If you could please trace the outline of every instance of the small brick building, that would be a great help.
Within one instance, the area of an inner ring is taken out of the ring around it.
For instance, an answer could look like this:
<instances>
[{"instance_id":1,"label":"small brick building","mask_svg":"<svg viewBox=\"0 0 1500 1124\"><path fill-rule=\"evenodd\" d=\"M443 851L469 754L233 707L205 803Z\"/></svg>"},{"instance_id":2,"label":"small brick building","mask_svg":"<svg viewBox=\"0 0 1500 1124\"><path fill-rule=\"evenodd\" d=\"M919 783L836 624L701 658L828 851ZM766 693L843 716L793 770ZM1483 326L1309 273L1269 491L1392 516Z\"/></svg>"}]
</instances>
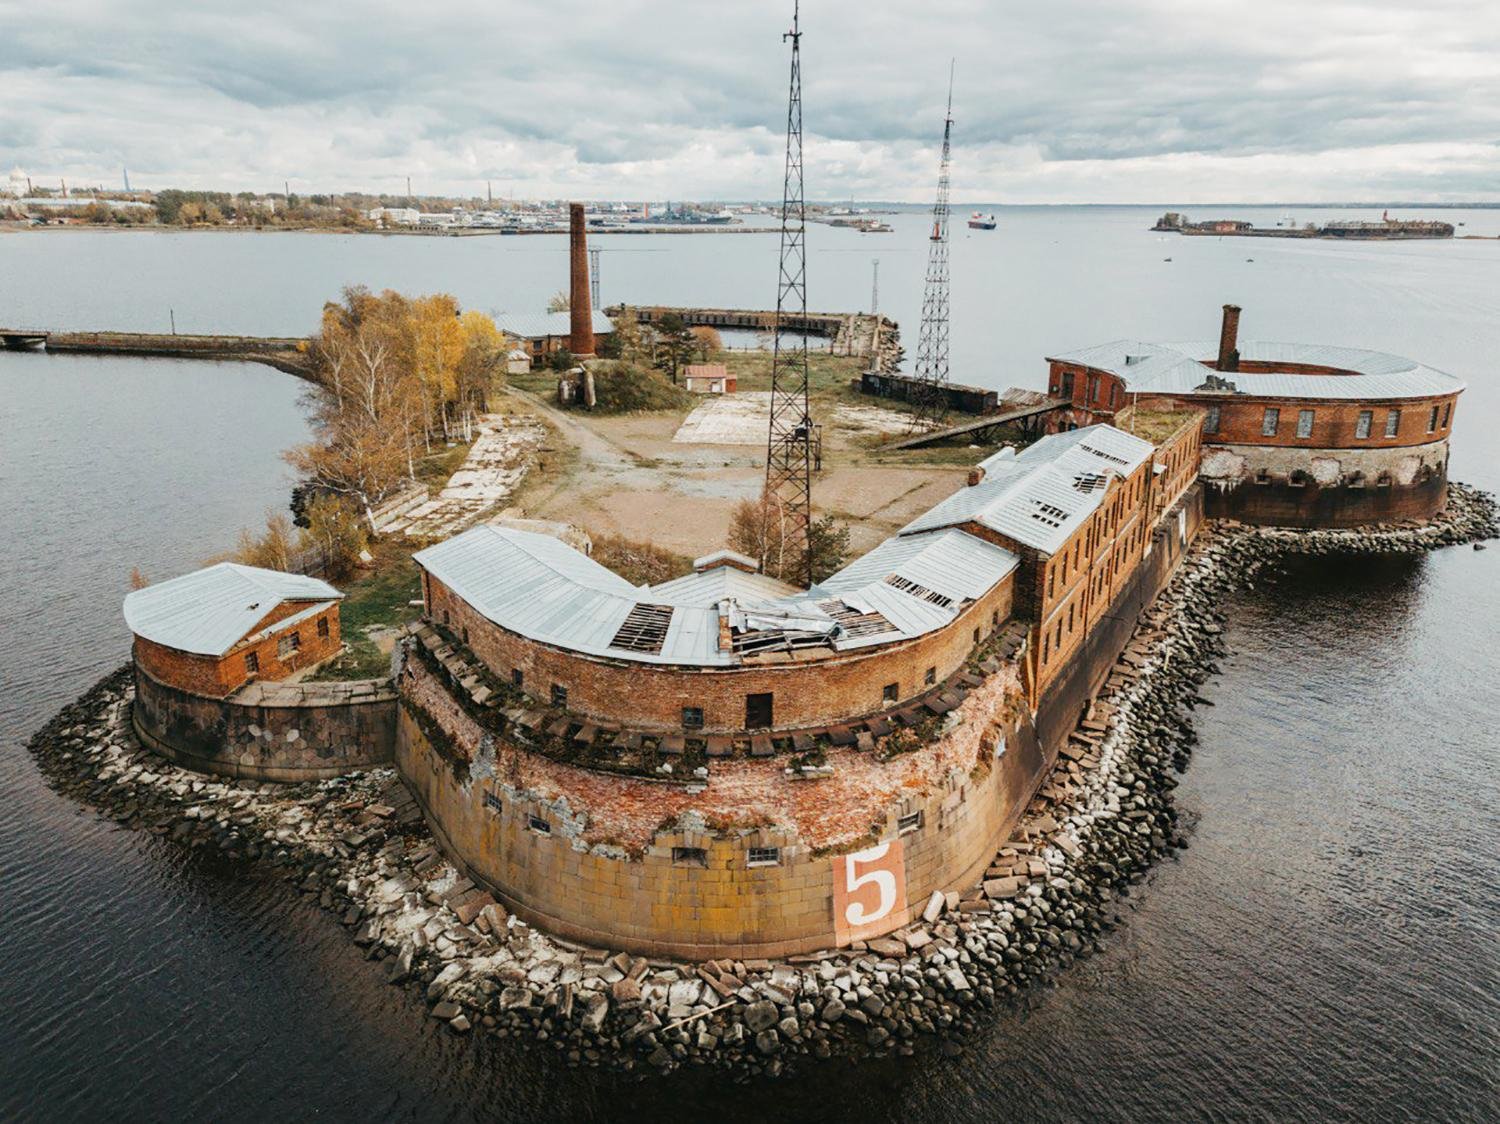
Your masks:
<instances>
[{"instance_id":1,"label":"small brick building","mask_svg":"<svg viewBox=\"0 0 1500 1124\"><path fill-rule=\"evenodd\" d=\"M123 614L135 638L133 652L136 665L160 682L196 694L223 698L252 681L281 680L340 651L339 602L344 594L319 579L225 562L135 591L124 599Z\"/></svg>"}]
</instances>

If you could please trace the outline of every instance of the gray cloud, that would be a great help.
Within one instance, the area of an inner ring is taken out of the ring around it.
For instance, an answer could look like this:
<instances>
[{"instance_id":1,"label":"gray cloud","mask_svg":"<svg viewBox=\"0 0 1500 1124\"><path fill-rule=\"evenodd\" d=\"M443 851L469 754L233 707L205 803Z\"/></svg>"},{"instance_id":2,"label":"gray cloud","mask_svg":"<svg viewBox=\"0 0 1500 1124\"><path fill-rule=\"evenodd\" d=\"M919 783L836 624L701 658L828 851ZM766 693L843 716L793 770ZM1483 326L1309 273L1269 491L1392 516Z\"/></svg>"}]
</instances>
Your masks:
<instances>
[{"instance_id":1,"label":"gray cloud","mask_svg":"<svg viewBox=\"0 0 1500 1124\"><path fill-rule=\"evenodd\" d=\"M619 197L772 197L778 193L786 74L786 4L555 0L479 6L436 0L420 5L371 0L340 4L59 0L41 17L15 0L0 0L1 161L40 176L113 182L127 163L137 184L270 188L288 177L304 188L398 190L408 173L426 192L475 192L490 178L526 194L588 193ZM962 198L1007 201L1344 198L1383 195L1493 198L1500 194L1500 8L1487 0L1354 0L1338 5L1238 0L1055 0L1047 5L948 0L920 5L812 0L803 19L809 194L920 200L930 195L949 58L957 56L955 193Z\"/></svg>"}]
</instances>

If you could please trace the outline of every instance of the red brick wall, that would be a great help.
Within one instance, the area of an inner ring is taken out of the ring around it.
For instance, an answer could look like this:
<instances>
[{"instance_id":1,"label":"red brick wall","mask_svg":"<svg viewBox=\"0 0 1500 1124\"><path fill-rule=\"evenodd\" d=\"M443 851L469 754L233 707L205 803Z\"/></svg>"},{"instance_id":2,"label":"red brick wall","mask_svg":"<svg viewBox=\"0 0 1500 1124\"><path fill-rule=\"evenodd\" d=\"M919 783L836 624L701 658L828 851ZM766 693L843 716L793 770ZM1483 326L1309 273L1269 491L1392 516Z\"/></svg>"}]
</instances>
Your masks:
<instances>
[{"instance_id":1,"label":"red brick wall","mask_svg":"<svg viewBox=\"0 0 1500 1124\"><path fill-rule=\"evenodd\" d=\"M1220 412L1217 430L1204 432L1204 440L1211 444L1239 444L1268 446L1305 447L1310 449L1407 447L1432 443L1450 436L1457 395L1401 400L1339 401L1284 398L1194 396L1186 398L1142 394L1140 402L1143 409L1170 405L1205 409L1217 405ZM1276 435L1270 437L1262 433L1265 411L1269 407L1280 409ZM1309 437L1297 437L1299 410L1314 410L1313 426ZM1384 436L1388 410L1400 410L1398 431L1395 437ZM1356 437L1359 412L1367 410L1371 413L1369 437ZM1438 408L1437 426L1429 430L1432 408Z\"/></svg>"},{"instance_id":2,"label":"red brick wall","mask_svg":"<svg viewBox=\"0 0 1500 1124\"><path fill-rule=\"evenodd\" d=\"M522 689L545 704L555 683L568 688L568 710L594 719L649 730L680 730L683 707L702 707L705 732L738 732L744 729L746 695L772 692L774 727L788 729L834 723L880 710L885 686L896 682L901 700L923 693L929 667L940 682L964 663L975 645L975 630L982 640L1011 617L1012 583L1009 576L946 627L913 640L835 655L819 650L798 652L730 668L714 669L649 664L587 656L523 638L490 622L430 574L423 576L428 616L458 636L502 681L511 681L512 668L522 670Z\"/></svg>"},{"instance_id":3,"label":"red brick wall","mask_svg":"<svg viewBox=\"0 0 1500 1124\"><path fill-rule=\"evenodd\" d=\"M1051 396L1068 398L1077 410L1084 412L1096 420L1104 420L1128 403L1124 381L1112 374L1076 364L1051 361L1049 373L1049 392ZM1071 387L1067 386L1070 375Z\"/></svg>"},{"instance_id":4,"label":"red brick wall","mask_svg":"<svg viewBox=\"0 0 1500 1124\"><path fill-rule=\"evenodd\" d=\"M135 637L134 652L136 661L161 682L197 693L218 697L227 696L252 678L263 680L278 680L335 654L341 647L339 608L336 601L328 610L299 622L294 628L300 637L300 649L283 661L278 655L278 644L285 632L274 634L253 644L241 643L222 657L196 655L161 645L142 637ZM280 605L260 621L247 635L252 635L307 608L310 602L293 602ZM256 652L259 663L259 671L253 677L246 669L246 652ZM318 619L328 619L328 637L322 639L318 634Z\"/></svg>"}]
</instances>

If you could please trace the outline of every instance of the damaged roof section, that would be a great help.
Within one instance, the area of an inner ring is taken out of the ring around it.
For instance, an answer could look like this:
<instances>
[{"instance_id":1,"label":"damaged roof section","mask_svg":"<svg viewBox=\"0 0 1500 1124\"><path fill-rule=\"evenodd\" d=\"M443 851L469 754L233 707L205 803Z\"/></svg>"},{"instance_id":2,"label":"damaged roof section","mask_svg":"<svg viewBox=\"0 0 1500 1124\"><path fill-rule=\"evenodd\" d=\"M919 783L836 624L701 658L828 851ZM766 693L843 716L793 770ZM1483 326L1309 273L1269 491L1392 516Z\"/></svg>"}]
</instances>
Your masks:
<instances>
[{"instance_id":1,"label":"damaged roof section","mask_svg":"<svg viewBox=\"0 0 1500 1124\"><path fill-rule=\"evenodd\" d=\"M1045 438L1018 455L1006 450L983 461L981 482L962 489L863 556L806 592L748 569L755 560L726 551L697 560L693 573L650 587L637 587L553 537L484 524L413 556L421 567L492 622L519 635L564 649L615 659L694 666L728 666L779 655L835 653L908 640L945 627L1017 569L1017 555L960 527L974 521L1022 544L1053 553L1101 502L1110 479L1128 475L1153 455L1151 443L1103 424Z\"/></svg>"}]
</instances>

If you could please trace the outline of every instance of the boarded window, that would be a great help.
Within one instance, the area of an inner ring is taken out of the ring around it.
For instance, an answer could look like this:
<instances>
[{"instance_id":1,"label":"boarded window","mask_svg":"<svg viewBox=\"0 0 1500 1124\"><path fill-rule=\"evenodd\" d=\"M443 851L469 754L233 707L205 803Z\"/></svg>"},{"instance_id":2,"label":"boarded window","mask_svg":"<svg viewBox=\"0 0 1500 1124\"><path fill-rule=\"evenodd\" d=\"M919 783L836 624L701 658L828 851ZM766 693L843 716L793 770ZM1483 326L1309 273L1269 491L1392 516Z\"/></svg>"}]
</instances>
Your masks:
<instances>
[{"instance_id":1,"label":"boarded window","mask_svg":"<svg viewBox=\"0 0 1500 1124\"><path fill-rule=\"evenodd\" d=\"M617 631L609 646L618 649L658 655L662 649L673 612L672 606L646 604L637 604L631 610Z\"/></svg>"},{"instance_id":2,"label":"boarded window","mask_svg":"<svg viewBox=\"0 0 1500 1124\"><path fill-rule=\"evenodd\" d=\"M1363 410L1358 413L1355 438L1364 439L1369 437L1372 429L1373 412L1369 410Z\"/></svg>"},{"instance_id":3,"label":"boarded window","mask_svg":"<svg viewBox=\"0 0 1500 1124\"><path fill-rule=\"evenodd\" d=\"M317 634L320 639L328 639L330 635L330 626L328 617L324 616L317 619Z\"/></svg>"},{"instance_id":4,"label":"boarded window","mask_svg":"<svg viewBox=\"0 0 1500 1124\"><path fill-rule=\"evenodd\" d=\"M1449 425L1451 418L1452 403L1450 402L1444 405L1442 424L1445 428Z\"/></svg>"},{"instance_id":5,"label":"boarded window","mask_svg":"<svg viewBox=\"0 0 1500 1124\"><path fill-rule=\"evenodd\" d=\"M568 702L568 691L565 686L557 684L552 684L551 689L551 699L552 705L559 707L566 707Z\"/></svg>"},{"instance_id":6,"label":"boarded window","mask_svg":"<svg viewBox=\"0 0 1500 1124\"><path fill-rule=\"evenodd\" d=\"M1276 435L1279 424L1279 408L1266 408L1263 417L1262 434L1266 436L1272 436Z\"/></svg>"},{"instance_id":7,"label":"boarded window","mask_svg":"<svg viewBox=\"0 0 1500 1124\"><path fill-rule=\"evenodd\" d=\"M702 707L686 706L682 708L682 724L685 729L701 729L704 725L704 712Z\"/></svg>"},{"instance_id":8,"label":"boarded window","mask_svg":"<svg viewBox=\"0 0 1500 1124\"><path fill-rule=\"evenodd\" d=\"M546 820L536 815L532 814L528 816L528 828L531 830L540 834L550 835L551 831L550 823Z\"/></svg>"},{"instance_id":9,"label":"boarded window","mask_svg":"<svg viewBox=\"0 0 1500 1124\"><path fill-rule=\"evenodd\" d=\"M286 659L300 650L300 635L296 630L279 637L277 650L279 659Z\"/></svg>"},{"instance_id":10,"label":"boarded window","mask_svg":"<svg viewBox=\"0 0 1500 1124\"><path fill-rule=\"evenodd\" d=\"M484 805L497 814L503 813L503 805L501 799L495 794L487 791L484 795Z\"/></svg>"},{"instance_id":11,"label":"boarded window","mask_svg":"<svg viewBox=\"0 0 1500 1124\"><path fill-rule=\"evenodd\" d=\"M745 725L747 729L769 728L773 722L773 693L754 693L746 696L746 716Z\"/></svg>"},{"instance_id":12,"label":"boarded window","mask_svg":"<svg viewBox=\"0 0 1500 1124\"><path fill-rule=\"evenodd\" d=\"M697 847L672 847L672 861L674 865L685 866L694 866L706 868L708 864L706 849Z\"/></svg>"},{"instance_id":13,"label":"boarded window","mask_svg":"<svg viewBox=\"0 0 1500 1124\"><path fill-rule=\"evenodd\" d=\"M919 810L899 817L897 822L898 834L905 834L919 830L923 825L924 820L923 812Z\"/></svg>"},{"instance_id":14,"label":"boarded window","mask_svg":"<svg viewBox=\"0 0 1500 1124\"><path fill-rule=\"evenodd\" d=\"M780 847L750 847L747 854L747 867L762 867L779 865L781 860Z\"/></svg>"},{"instance_id":15,"label":"boarded window","mask_svg":"<svg viewBox=\"0 0 1500 1124\"><path fill-rule=\"evenodd\" d=\"M253 675L259 671L259 664L258 653L254 651L249 651L244 654L244 663L246 672Z\"/></svg>"},{"instance_id":16,"label":"boarded window","mask_svg":"<svg viewBox=\"0 0 1500 1124\"><path fill-rule=\"evenodd\" d=\"M1315 411L1310 409L1303 409L1298 412L1297 433L1298 438L1307 438L1312 436Z\"/></svg>"},{"instance_id":17,"label":"boarded window","mask_svg":"<svg viewBox=\"0 0 1500 1124\"><path fill-rule=\"evenodd\" d=\"M1217 405L1213 405L1208 408L1205 420L1204 428L1204 432L1209 433L1216 433L1219 431L1221 419L1221 406Z\"/></svg>"},{"instance_id":18,"label":"boarded window","mask_svg":"<svg viewBox=\"0 0 1500 1124\"><path fill-rule=\"evenodd\" d=\"M1438 406L1433 406L1430 412L1428 432L1433 432L1437 429L1440 411Z\"/></svg>"},{"instance_id":19,"label":"boarded window","mask_svg":"<svg viewBox=\"0 0 1500 1124\"><path fill-rule=\"evenodd\" d=\"M1386 437L1393 437L1398 435L1400 419L1400 409L1390 409L1387 414L1384 433Z\"/></svg>"}]
</instances>

